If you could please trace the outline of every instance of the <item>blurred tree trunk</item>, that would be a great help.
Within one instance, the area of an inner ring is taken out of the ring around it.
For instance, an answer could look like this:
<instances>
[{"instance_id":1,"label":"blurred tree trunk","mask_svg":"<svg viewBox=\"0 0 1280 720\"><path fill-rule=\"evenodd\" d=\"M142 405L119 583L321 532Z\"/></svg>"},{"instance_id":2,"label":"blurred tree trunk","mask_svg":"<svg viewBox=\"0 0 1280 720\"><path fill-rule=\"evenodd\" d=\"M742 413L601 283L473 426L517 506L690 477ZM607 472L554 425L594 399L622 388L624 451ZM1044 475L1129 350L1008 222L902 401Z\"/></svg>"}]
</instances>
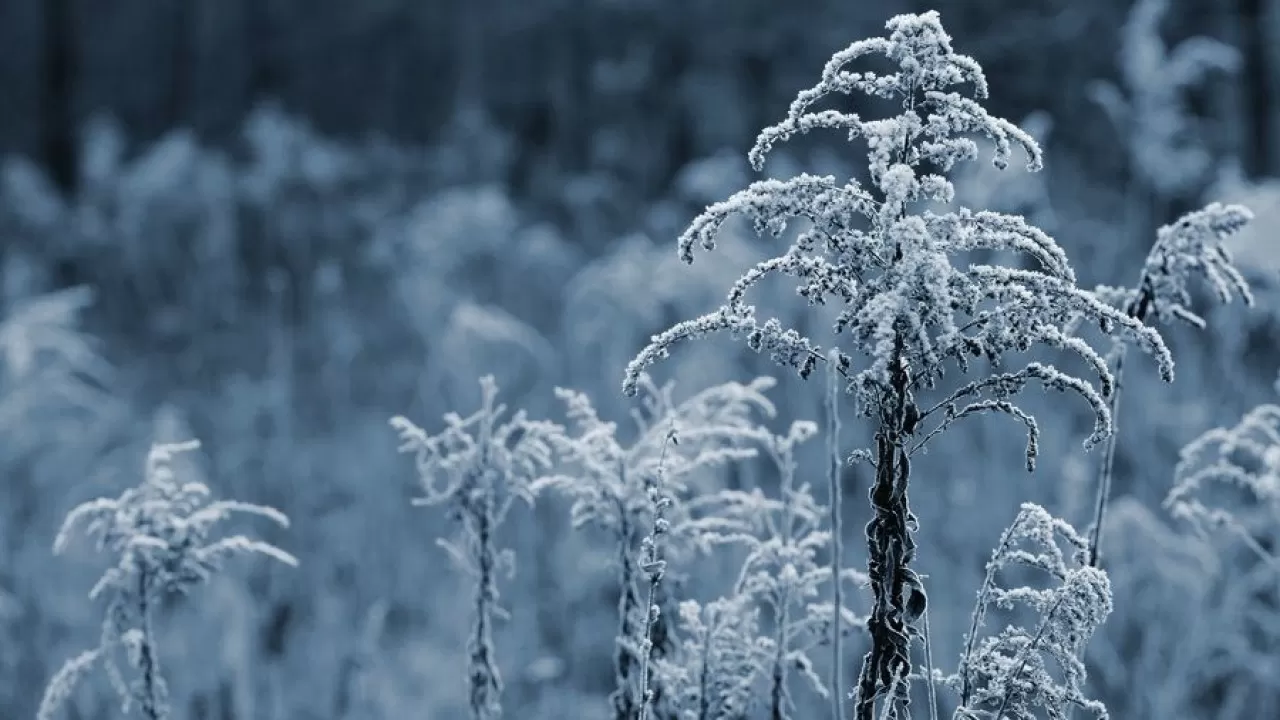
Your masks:
<instances>
[{"instance_id":1,"label":"blurred tree trunk","mask_svg":"<svg viewBox=\"0 0 1280 720\"><path fill-rule=\"evenodd\" d=\"M168 90L163 111L167 129L188 127L191 123L189 94L188 89L192 79L192 59L195 36L193 32L191 4L197 0L183 0L171 3L169 23L169 53L170 61Z\"/></svg>"},{"instance_id":2,"label":"blurred tree trunk","mask_svg":"<svg viewBox=\"0 0 1280 720\"><path fill-rule=\"evenodd\" d=\"M280 93L280 81L277 59L275 13L276 3L272 0L243 0L242 13L245 25L244 29L246 62L248 66L247 99L250 108L266 100L278 97Z\"/></svg>"},{"instance_id":3,"label":"blurred tree trunk","mask_svg":"<svg viewBox=\"0 0 1280 720\"><path fill-rule=\"evenodd\" d=\"M453 110L457 113L466 108L485 108L485 90L487 46L486 18L489 4L488 0L455 0L455 11L460 12L457 21L457 31L454 36L454 64L456 80Z\"/></svg>"},{"instance_id":4,"label":"blurred tree trunk","mask_svg":"<svg viewBox=\"0 0 1280 720\"><path fill-rule=\"evenodd\" d=\"M1239 25L1240 48L1244 61L1242 71L1243 118L1244 126L1243 168L1249 177L1275 175L1280 169L1280 160L1273 134L1280 129L1274 97L1280 83L1276 70L1277 60L1277 44L1280 40L1280 5L1275 0L1237 0L1236 14Z\"/></svg>"},{"instance_id":5,"label":"blurred tree trunk","mask_svg":"<svg viewBox=\"0 0 1280 720\"><path fill-rule=\"evenodd\" d=\"M40 126L40 154L54 183L66 194L74 192L79 167L76 128L75 94L77 73L77 47L72 0L44 0L42 74L40 108L42 119Z\"/></svg>"},{"instance_id":6,"label":"blurred tree trunk","mask_svg":"<svg viewBox=\"0 0 1280 720\"><path fill-rule=\"evenodd\" d=\"M388 129L394 137L409 138L413 137L415 125L410 98L419 91L414 86L416 78L413 48L420 37L413 6L409 3L399 2L386 13L386 22L390 25L380 34L390 46L382 62L382 71L385 75L386 86L391 97L387 99L387 117Z\"/></svg>"},{"instance_id":7,"label":"blurred tree trunk","mask_svg":"<svg viewBox=\"0 0 1280 720\"><path fill-rule=\"evenodd\" d=\"M590 3L586 0L568 0L563 9L564 14L558 32L562 37L558 44L559 66L555 68L554 121L556 129L555 151L563 170L573 173L585 171L589 163L589 151L592 122L590 116L591 84L593 65L593 54L589 36L592 18Z\"/></svg>"}]
</instances>

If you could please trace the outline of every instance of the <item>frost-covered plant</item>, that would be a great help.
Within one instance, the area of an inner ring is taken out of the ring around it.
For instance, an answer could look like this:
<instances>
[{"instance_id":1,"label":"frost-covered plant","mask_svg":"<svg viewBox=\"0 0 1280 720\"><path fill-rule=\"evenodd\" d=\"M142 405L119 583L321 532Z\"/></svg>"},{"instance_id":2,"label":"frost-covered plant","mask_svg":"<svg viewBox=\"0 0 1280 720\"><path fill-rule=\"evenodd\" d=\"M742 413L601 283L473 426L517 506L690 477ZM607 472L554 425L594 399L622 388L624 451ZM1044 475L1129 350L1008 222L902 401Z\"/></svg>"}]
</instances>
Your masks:
<instances>
[{"instance_id":1,"label":"frost-covered plant","mask_svg":"<svg viewBox=\"0 0 1280 720\"><path fill-rule=\"evenodd\" d=\"M645 397L633 415L638 436L628 444L620 437L616 423L602 421L586 394L561 388L556 392L567 405L569 431L555 439L561 466L558 473L536 480L533 491L554 490L570 497L573 527L605 531L617 550L619 597L617 641L614 658L616 687L611 699L617 720L632 720L640 707L637 670L640 663L641 629L648 622L641 590L644 572L636 550L654 524L654 502L647 485L661 472L665 527L662 542L667 559L681 560L698 550L705 550L716 535L733 530L735 526L703 511L715 495L692 497L689 484L700 473L733 461L754 457L758 451L754 444L757 416L772 417L776 409L764 393L777 382L764 376L748 384L728 383L709 388L678 404L673 397L673 385L658 386L647 375L638 380ZM679 443L668 439L674 427ZM664 574L671 578L672 570L664 567Z\"/></svg>"},{"instance_id":2,"label":"frost-covered plant","mask_svg":"<svg viewBox=\"0 0 1280 720\"><path fill-rule=\"evenodd\" d=\"M1206 147L1201 129L1188 111L1185 93L1201 83L1213 72L1233 73L1240 67L1240 57L1235 49L1217 40L1202 36L1190 37L1170 50L1160 36L1160 23L1170 7L1170 0L1135 0L1122 31L1122 51L1119 59L1123 89L1107 81L1094 82L1090 88L1091 97L1103 109L1126 144L1132 169L1146 186L1151 188L1162 198L1186 195L1202 187L1212 170L1212 158Z\"/></svg>"},{"instance_id":3,"label":"frost-covered plant","mask_svg":"<svg viewBox=\"0 0 1280 720\"><path fill-rule=\"evenodd\" d=\"M1235 265L1222 242L1243 228L1252 218L1251 212L1243 206L1213 203L1200 210L1189 213L1173 223L1160 228L1154 245L1145 260L1137 286L1133 288L1098 287L1094 292L1105 301L1118 308L1135 321L1145 323L1150 316L1167 323L1177 319L1201 330L1205 327L1205 320L1190 309L1191 299L1188 283L1195 276L1202 276L1219 301L1229 304L1236 295L1247 305L1253 305L1253 296L1247 282ZM1113 432L1106 440L1100 470L1093 521L1090 530L1089 564L1097 566L1099 559L1099 542L1110 494L1117 435ZM1112 352L1116 388L1110 398L1110 412L1114 424L1119 411L1126 347L1118 342Z\"/></svg>"},{"instance_id":4,"label":"frost-covered plant","mask_svg":"<svg viewBox=\"0 0 1280 720\"><path fill-rule=\"evenodd\" d=\"M101 417L111 409L111 396L104 390L112 385L114 372L101 355L100 343L81 328L81 317L95 300L91 287L79 286L30 296L7 298L0 316L0 431L4 438L4 462L47 447L50 439L64 432L85 432L82 428L69 428L68 421L83 417ZM8 258L3 269L6 284L20 285L30 271L20 259Z\"/></svg>"},{"instance_id":5,"label":"frost-covered plant","mask_svg":"<svg viewBox=\"0 0 1280 720\"><path fill-rule=\"evenodd\" d=\"M127 712L136 703L144 719L155 720L168 717L166 685L162 673L152 626L154 609L167 593L184 593L208 580L232 555L261 554L294 567L298 560L276 546L241 535L211 539L214 527L235 513L259 515L287 528L288 518L273 508L230 500L211 500L209 488L202 483L181 480L172 469L173 456L200 448L198 440L181 443L155 445L148 455L143 483L115 498L102 498L83 503L69 513L54 543L56 553L64 552L76 531L96 540L98 549L118 556L117 564L105 572L90 592L90 599L107 596L108 604L98 646L68 661L49 683L37 714L40 720L50 720L71 695L78 681L101 661ZM122 649L137 678L127 683L113 656Z\"/></svg>"},{"instance_id":6,"label":"frost-covered plant","mask_svg":"<svg viewBox=\"0 0 1280 720\"><path fill-rule=\"evenodd\" d=\"M563 429L550 422L529 420L522 410L503 422L506 406L497 404L498 386L490 375L481 379L481 409L465 418L451 412L444 416L446 428L433 436L400 415L389 421L401 436L400 452L413 453L423 495L413 503L424 506L445 506L462 525L460 540L438 539L438 543L475 583L471 628L468 640L469 707L473 720L495 720L502 716L501 697L503 685L493 645L492 629L495 618L505 618L506 612L499 606L498 573L514 571L514 558L509 550L498 550L495 536L516 499L532 503L531 483L551 467L554 457L553 443Z\"/></svg>"},{"instance_id":7,"label":"frost-covered plant","mask_svg":"<svg viewBox=\"0 0 1280 720\"><path fill-rule=\"evenodd\" d=\"M778 273L798 279L800 295L813 304L839 303L834 339L845 338L848 349L837 348L834 362L876 430L874 451L866 454L877 474L869 496L875 515L867 526L868 566L874 600L868 626L872 642L859 679L855 717L870 720L879 698L890 695L890 711L909 702L910 642L907 599L919 581L913 570L915 518L908 506L910 456L957 419L989 411L1009 414L1028 428L1028 466L1033 468L1039 434L1034 419L1010 401L1031 382L1081 395L1095 412L1095 428L1085 443L1089 447L1111 434L1110 414L1103 396L1112 390L1112 376L1104 360L1081 337L1063 330L1074 315L1085 314L1106 333L1132 340L1157 358L1163 377L1172 378L1172 360L1159 334L1078 287L1064 253L1051 238L1019 217L965 208L942 214L917 209L922 201L951 202L954 188L945 176L957 162L977 157L976 133L994 142L996 167L1007 165L1015 143L1028 153L1032 170L1042 166L1040 149L1031 137L1010 122L989 115L979 102L988 95L985 77L974 59L955 53L936 12L896 16L886 24L890 36L857 42L831 58L817 87L799 93L784 121L762 132L749 156L758 170L774 144L818 128L838 129L867 141L870 183L804 174L788 180L762 180L704 211L679 238L679 253L689 263L695 243L710 250L725 219L740 213L753 219L758 230L780 233L793 218L810 223L787 251L752 268L735 283L721 309L677 325L654 337L628 368L623 391L634 392L638 375L681 341L727 330L806 378L825 356L817 343L776 319L761 320L744 295L767 276ZM1038 344L1075 353L1098 375L1101 393L1089 382L1039 362L967 383L922 410L916 393L936 388L951 360L965 371L976 356L997 364ZM820 99L857 92L900 102L901 113L883 120L866 120L850 112L812 109ZM1038 268L1025 270L966 262L968 252L1009 250L1029 257ZM898 67L891 73L847 71L846 63L871 54L883 54ZM947 88L971 84L972 98Z\"/></svg>"},{"instance_id":8,"label":"frost-covered plant","mask_svg":"<svg viewBox=\"0 0 1280 720\"><path fill-rule=\"evenodd\" d=\"M655 472L644 477L644 486L651 513L650 530L641 541L640 567L647 585L647 597L644 607L644 619L633 651L638 655L640 663L639 678L640 720L648 720L656 694L650 682L656 624L661 616L661 608L658 603L658 594L661 582L666 573L667 563L663 551L663 542L670 529L670 523L666 516L667 512L674 504L674 498L666 488L664 466L667 443L678 444L675 428L671 427L665 437L662 456Z\"/></svg>"},{"instance_id":9,"label":"frost-covered plant","mask_svg":"<svg viewBox=\"0 0 1280 720\"><path fill-rule=\"evenodd\" d=\"M1263 404L1246 413L1238 424L1230 428L1216 428L1203 434L1182 449L1175 473L1175 483L1163 504L1175 517L1187 520L1201 536L1221 529L1236 533L1250 549L1262 559L1280 570L1280 557L1274 545L1277 536L1274 529L1280 517L1280 405ZM1237 496L1234 503L1238 508L1221 507L1229 501L1221 496L1223 490ZM1269 531L1270 535L1265 544L1257 535Z\"/></svg>"},{"instance_id":10,"label":"frost-covered plant","mask_svg":"<svg viewBox=\"0 0 1280 720\"><path fill-rule=\"evenodd\" d=\"M954 716L958 720L1034 720L1042 716L1056 720L1066 718L1072 707L1079 707L1105 719L1108 714L1100 702L1084 697L1085 667L1079 657L1086 643L1112 610L1112 595L1106 572L1084 563L1087 543L1073 528L1035 504L1025 503L1012 524L1004 531L987 567L956 674L942 680L959 694L959 705ZM991 606L1012 611L1017 603L1030 608L1039 618L1034 627L1009 626L978 641L978 633ZM997 574L1018 566L1047 576L1045 588L1037 589L1023 582L1007 588L997 583Z\"/></svg>"},{"instance_id":11,"label":"frost-covered plant","mask_svg":"<svg viewBox=\"0 0 1280 720\"><path fill-rule=\"evenodd\" d=\"M1161 322L1182 321L1198 329L1205 328L1205 320L1187 307L1192 303L1188 283L1195 276L1202 276L1219 301L1229 304L1236 295L1247 305L1252 305L1253 297L1247 282L1235 265L1223 241L1241 230L1253 217L1250 210L1240 205L1212 203L1202 209L1188 214L1158 230L1157 239L1146 259L1136 288L1098 287L1097 294L1115 306L1122 307L1131 318L1144 321L1153 313Z\"/></svg>"},{"instance_id":12,"label":"frost-covered plant","mask_svg":"<svg viewBox=\"0 0 1280 720\"><path fill-rule=\"evenodd\" d=\"M653 670L665 687L678 720L744 720L759 703L755 687L774 652L768 639L760 635L759 610L750 596L736 595L703 605L691 600L680 603L676 628L681 638L673 657L658 659Z\"/></svg>"},{"instance_id":13,"label":"frost-covered plant","mask_svg":"<svg viewBox=\"0 0 1280 720\"><path fill-rule=\"evenodd\" d=\"M733 590L733 597L749 597L767 612L773 623L768 641L771 652L763 669L769 688L768 706L770 720L789 720L795 710L789 688L791 671L799 672L823 698L832 693L814 669L810 652L816 647L833 641L841 629L858 627L862 621L848 608L840 607L839 622L833 622L834 606L822 600L824 586L832 583L833 567L820 561L820 554L831 552L832 533L823 528L827 512L814 498L808 484L796 484L795 447L818 433L815 423L795 422L786 435L762 434L760 439L780 476L780 498L767 498L761 491L724 493L725 516L748 520L752 532L736 538L748 551ZM852 569L841 569L839 583L865 584L866 576Z\"/></svg>"},{"instance_id":14,"label":"frost-covered plant","mask_svg":"<svg viewBox=\"0 0 1280 720\"><path fill-rule=\"evenodd\" d=\"M1117 609L1107 621L1107 632L1098 634L1088 647L1087 658L1091 671L1091 684L1112 715L1119 718L1236 718L1223 707L1223 695L1235 695L1252 664L1229 647L1242 644L1266 649L1266 640L1243 628L1257 623L1261 603L1249 603L1248 579L1234 573L1226 583L1227 566L1218 548L1203 538L1175 530L1164 518L1133 497L1119 496L1112 503L1104 532L1109 550L1107 562Z\"/></svg>"}]
</instances>

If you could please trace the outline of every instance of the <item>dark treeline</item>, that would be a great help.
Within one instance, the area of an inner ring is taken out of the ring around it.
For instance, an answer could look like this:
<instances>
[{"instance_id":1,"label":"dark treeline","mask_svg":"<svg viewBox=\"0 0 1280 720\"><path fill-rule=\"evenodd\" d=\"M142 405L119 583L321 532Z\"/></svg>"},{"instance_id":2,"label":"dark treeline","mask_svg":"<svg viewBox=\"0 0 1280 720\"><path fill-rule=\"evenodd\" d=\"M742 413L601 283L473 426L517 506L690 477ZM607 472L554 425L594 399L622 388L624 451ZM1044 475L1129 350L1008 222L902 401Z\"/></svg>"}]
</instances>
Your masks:
<instances>
[{"instance_id":1,"label":"dark treeline","mask_svg":"<svg viewBox=\"0 0 1280 720\"><path fill-rule=\"evenodd\" d=\"M171 128L188 126L216 145L234 138L247 111L264 99L276 99L325 133L354 137L376 132L408 142L433 142L462 109L480 109L517 140L509 171L513 188L535 191L540 179L593 170L611 171L633 190L651 196L686 162L727 147L740 151L835 49L878 28L891 13L919 10L916 2L859 3L828 0L734 0L275 0L110 0L3 0L0 6L0 150L39 158L62 187L74 185L76 131L93 112L109 111L127 128L133 142L147 142ZM936 3L954 36L963 37L998 89L993 110L1014 117L1042 108L1056 118L1055 142L1073 145L1107 173L1105 120L1085 96L1090 80L1115 76L1119 33L1128 4L1098 0L952 0ZM1238 154L1252 175L1280 170L1280 149L1266 139L1280 121L1274 100L1280 87L1280 3L1273 0L1188 0L1173 7L1163 28L1169 43L1193 33L1215 36L1239 48L1246 63L1233 83L1216 83L1210 97L1192 99L1212 118L1225 150Z\"/></svg>"}]
</instances>

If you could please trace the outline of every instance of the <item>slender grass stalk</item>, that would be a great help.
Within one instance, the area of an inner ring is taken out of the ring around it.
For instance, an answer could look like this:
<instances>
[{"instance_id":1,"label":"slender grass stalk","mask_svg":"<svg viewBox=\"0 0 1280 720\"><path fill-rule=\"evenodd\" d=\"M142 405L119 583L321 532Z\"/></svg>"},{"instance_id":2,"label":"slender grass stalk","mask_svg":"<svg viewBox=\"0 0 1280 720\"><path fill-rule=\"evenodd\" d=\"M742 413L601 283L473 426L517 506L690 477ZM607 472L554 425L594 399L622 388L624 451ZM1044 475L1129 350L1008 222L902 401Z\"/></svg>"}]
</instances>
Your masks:
<instances>
[{"instance_id":1,"label":"slender grass stalk","mask_svg":"<svg viewBox=\"0 0 1280 720\"><path fill-rule=\"evenodd\" d=\"M839 438L841 429L838 402L840 387L836 358L828 366L828 385L826 400L828 422L827 431L829 507L831 531L831 572L833 593L832 630L831 705L832 720L839 720L843 717L842 700L844 694L841 689L844 682L842 628L843 590L842 574L843 562L842 499L841 474L842 464L839 446Z\"/></svg>"},{"instance_id":2,"label":"slender grass stalk","mask_svg":"<svg viewBox=\"0 0 1280 720\"><path fill-rule=\"evenodd\" d=\"M654 626L659 618L660 610L657 604L657 593L666 568L660 540L668 531L669 524L664 514L674 501L665 492L665 461L668 443L679 444L674 426L667 434L656 473L646 478L647 490L653 511L653 523L650 535L643 540L642 570L647 573L649 580L647 607L641 643L640 700L640 720L649 720L653 696L650 686Z\"/></svg>"},{"instance_id":3,"label":"slender grass stalk","mask_svg":"<svg viewBox=\"0 0 1280 720\"><path fill-rule=\"evenodd\" d=\"M934 676L934 663L933 659L931 634L928 609L922 615L924 638L925 664L925 677L928 694L930 720L938 720L938 712L936 682Z\"/></svg>"},{"instance_id":4,"label":"slender grass stalk","mask_svg":"<svg viewBox=\"0 0 1280 720\"><path fill-rule=\"evenodd\" d=\"M1089 531L1087 555L1087 564L1091 567L1098 567L1100 547L1101 531L1110 499L1114 470L1114 462L1119 432L1118 425L1105 441L1099 472L1093 519ZM1126 347L1120 346L1117 350L1113 375L1115 379L1112 395L1109 399L1109 407L1113 424L1116 424L1124 382L1123 376Z\"/></svg>"}]
</instances>

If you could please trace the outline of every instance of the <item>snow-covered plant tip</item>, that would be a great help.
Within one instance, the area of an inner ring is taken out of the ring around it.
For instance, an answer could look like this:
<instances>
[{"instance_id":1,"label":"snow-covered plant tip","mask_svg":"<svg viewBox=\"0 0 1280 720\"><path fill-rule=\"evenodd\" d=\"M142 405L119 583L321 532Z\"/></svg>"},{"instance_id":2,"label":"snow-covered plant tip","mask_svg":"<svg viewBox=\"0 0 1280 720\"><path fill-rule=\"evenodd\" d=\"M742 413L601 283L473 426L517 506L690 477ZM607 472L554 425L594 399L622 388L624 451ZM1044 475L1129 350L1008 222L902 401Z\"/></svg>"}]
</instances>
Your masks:
<instances>
[{"instance_id":1,"label":"snow-covered plant tip","mask_svg":"<svg viewBox=\"0 0 1280 720\"><path fill-rule=\"evenodd\" d=\"M1047 718L1066 718L1076 706L1104 719L1108 715L1100 702L1083 697L1085 667L1079 657L1090 637L1112 611L1112 595L1106 572L1086 564L1088 544L1075 530L1037 505L1026 503L1003 536L989 561L957 673L943 680L961 695L956 720L1035 720L1042 711ZM1038 619L1033 627L1010 626L978 642L978 633L990 608L1009 610L1020 604L1033 610ZM1020 567L1045 576L1045 588L1039 589L1023 584L1005 589L997 581L997 574Z\"/></svg>"},{"instance_id":2,"label":"snow-covered plant tip","mask_svg":"<svg viewBox=\"0 0 1280 720\"><path fill-rule=\"evenodd\" d=\"M506 615L499 605L498 573L515 571L512 553L498 550L495 536L516 499L533 502L531 484L551 467L554 455L553 441L563 430L553 423L529 420L522 410L504 421L506 406L497 403L498 388L493 376L481 378L481 408L466 419L451 412L444 417L446 428L434 436L399 415L390 421L403 441L399 451L413 454L423 494L414 504L429 506L446 506L462 524L460 541L438 540L439 544L474 582L473 617L468 643L469 707L474 720L492 720L501 717L502 682L492 638L493 621Z\"/></svg>"},{"instance_id":3,"label":"snow-covered plant tip","mask_svg":"<svg viewBox=\"0 0 1280 720\"><path fill-rule=\"evenodd\" d=\"M694 245L713 250L720 225L737 213L754 219L757 229L780 235L793 218L809 222L787 251L752 268L733 285L722 308L657 335L628 367L623 391L634 392L638 375L681 341L727 330L806 378L825 356L819 344L775 319L762 320L744 297L768 274L791 275L810 304L840 303L832 358L863 411L877 426L874 452L868 455L877 472L870 499L875 513L867 528L873 607L868 626L873 642L859 679L856 718L871 720L877 699L890 694L890 711L908 703L910 654L905 598L919 580L909 567L914 557L914 518L906 502L910 455L959 418L986 412L1006 413L1028 427L1028 467L1034 466L1038 433L1034 419L1009 399L1032 382L1082 396L1095 412L1095 428L1085 443L1091 446L1111 433L1110 413L1103 397L1112 390L1113 378L1103 358L1082 338L1065 330L1077 314L1090 318L1105 333L1131 341L1156 358L1164 378L1172 378L1172 359L1159 334L1079 287L1063 251L1052 239L1020 217L964 208L942 214L920 209L923 201L952 202L954 188L945 175L957 162L977 157L976 133L994 142L996 167L1007 166L1015 144L1027 153L1031 170L1042 166L1041 150L1032 138L1008 121L990 116L979 102L989 92L982 70L972 58L955 53L936 12L893 17L887 24L888 36L855 43L829 60L818 85L799 94L784 121L762 132L749 156L758 171L774 144L815 129L837 129L868 142L869 183L804 174L787 180L765 179L710 207L692 223L679 240L680 255L691 263ZM916 394L936 387L950 361L967 371L972 358L986 358L995 366L1013 351L1027 351L1039 344L1076 353L1096 373L1100 387L1038 361L965 384L922 409ZM866 120L853 113L813 108L822 99L856 93L900 101L901 113L883 120ZM1037 270L964 263L966 254L976 250L1017 251L1033 260ZM847 63L872 54L885 55L898 69L890 73L846 70ZM950 88L968 84L968 95Z\"/></svg>"},{"instance_id":4,"label":"snow-covered plant tip","mask_svg":"<svg viewBox=\"0 0 1280 720\"><path fill-rule=\"evenodd\" d=\"M230 500L211 500L209 488L200 482L184 482L172 469L173 456L200 448L199 441L155 445L148 455L143 483L115 498L102 498L83 503L68 514L54 544L55 553L66 549L77 529L96 541L99 550L117 555L117 565L107 570L90 592L90 599L107 596L108 604L98 646L68 661L50 682L38 713L39 720L52 720L57 710L69 699L79 680L101 661L127 712L136 705L146 720L168 718L166 690L152 627L154 607L166 593L183 593L209 579L231 555L260 554L294 567L298 560L276 546L240 535L212 539L213 528L234 513L258 515L287 528L288 518L273 508ZM115 660L116 652L123 650L135 678L127 682Z\"/></svg>"},{"instance_id":5,"label":"snow-covered plant tip","mask_svg":"<svg viewBox=\"0 0 1280 720\"><path fill-rule=\"evenodd\" d=\"M1213 203L1198 211L1192 212L1159 229L1156 242L1147 256L1137 288L1116 288L1101 286L1094 292L1138 320L1145 320L1152 312L1163 323L1178 319L1202 330L1206 322L1188 307L1191 303L1188 281L1195 276L1202 276L1219 301L1229 304L1236 295L1247 305L1253 305L1253 297L1247 281L1233 263L1231 255L1221 242L1245 227L1253 218L1251 211L1241 205Z\"/></svg>"},{"instance_id":6,"label":"snow-covered plant tip","mask_svg":"<svg viewBox=\"0 0 1280 720\"><path fill-rule=\"evenodd\" d=\"M1280 517L1280 405L1263 404L1248 412L1235 427L1211 429L1183 448L1175 473L1175 485L1165 500L1165 506L1174 516L1186 520L1201 534L1224 530L1237 534L1246 545L1263 560L1280 570L1280 557L1275 553L1276 527ZM1264 543L1258 535L1269 534Z\"/></svg>"}]
</instances>

